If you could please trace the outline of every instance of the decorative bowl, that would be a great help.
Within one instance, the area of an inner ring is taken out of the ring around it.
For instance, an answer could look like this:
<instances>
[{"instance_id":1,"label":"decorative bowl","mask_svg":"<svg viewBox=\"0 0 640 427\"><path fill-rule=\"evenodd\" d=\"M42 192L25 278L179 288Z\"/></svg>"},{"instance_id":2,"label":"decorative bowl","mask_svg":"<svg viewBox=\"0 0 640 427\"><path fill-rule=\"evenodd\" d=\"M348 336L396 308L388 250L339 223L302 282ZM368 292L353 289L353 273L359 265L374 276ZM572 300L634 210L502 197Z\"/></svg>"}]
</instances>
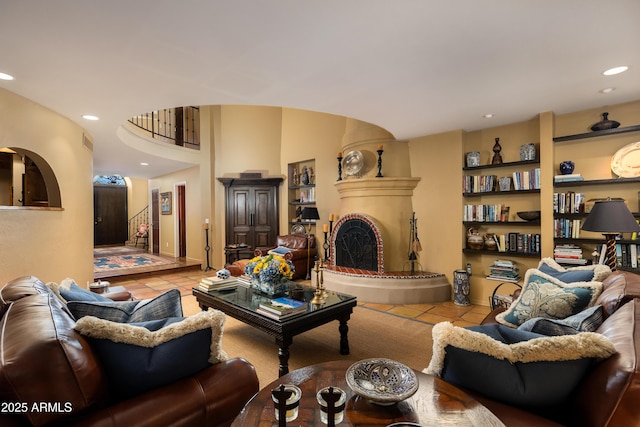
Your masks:
<instances>
[{"instance_id":1,"label":"decorative bowl","mask_svg":"<svg viewBox=\"0 0 640 427\"><path fill-rule=\"evenodd\" d=\"M373 403L384 406L391 405L411 397L417 390L419 385L417 377L412 369L405 365L391 359L379 358L372 358L359 361L350 366L346 372L346 381L350 388L358 395L368 399Z\"/></svg>"},{"instance_id":2,"label":"decorative bowl","mask_svg":"<svg viewBox=\"0 0 640 427\"><path fill-rule=\"evenodd\" d=\"M542 211L521 211L516 214L522 219L526 221L533 221L540 220L541 212Z\"/></svg>"}]
</instances>

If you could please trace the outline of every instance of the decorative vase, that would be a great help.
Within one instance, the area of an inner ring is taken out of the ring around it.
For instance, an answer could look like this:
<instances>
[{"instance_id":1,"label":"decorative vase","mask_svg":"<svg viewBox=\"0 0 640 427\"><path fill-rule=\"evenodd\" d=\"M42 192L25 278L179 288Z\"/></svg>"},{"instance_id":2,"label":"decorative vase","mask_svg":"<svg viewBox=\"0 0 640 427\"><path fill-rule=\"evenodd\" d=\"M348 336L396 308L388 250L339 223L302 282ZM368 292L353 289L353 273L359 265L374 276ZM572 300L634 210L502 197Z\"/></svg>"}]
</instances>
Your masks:
<instances>
[{"instance_id":1,"label":"decorative vase","mask_svg":"<svg viewBox=\"0 0 640 427\"><path fill-rule=\"evenodd\" d=\"M520 160L523 161L528 161L535 160L536 156L536 151L535 144L531 143L527 143L529 144L525 144L520 147Z\"/></svg>"},{"instance_id":2,"label":"decorative vase","mask_svg":"<svg viewBox=\"0 0 640 427\"><path fill-rule=\"evenodd\" d=\"M304 185L308 185L310 182L310 178L308 168L305 166L303 169L302 175L301 178L301 183Z\"/></svg>"},{"instance_id":3,"label":"decorative vase","mask_svg":"<svg viewBox=\"0 0 640 427\"><path fill-rule=\"evenodd\" d=\"M484 245L484 239L479 234L476 228L472 227L467 230L467 246L471 249L482 249Z\"/></svg>"},{"instance_id":4,"label":"decorative vase","mask_svg":"<svg viewBox=\"0 0 640 427\"><path fill-rule=\"evenodd\" d=\"M510 191L511 189L511 177L506 176L504 177L499 178L499 187L500 191Z\"/></svg>"},{"instance_id":5,"label":"decorative vase","mask_svg":"<svg viewBox=\"0 0 640 427\"><path fill-rule=\"evenodd\" d=\"M494 233L486 233L484 237L484 245L485 249L494 251L498 249L497 246Z\"/></svg>"},{"instance_id":6,"label":"decorative vase","mask_svg":"<svg viewBox=\"0 0 640 427\"><path fill-rule=\"evenodd\" d=\"M501 145L499 143L499 138L495 138L495 144L492 150L494 153L494 155L492 159L492 164L502 164L503 162L502 157L500 153L502 149Z\"/></svg>"},{"instance_id":7,"label":"decorative vase","mask_svg":"<svg viewBox=\"0 0 640 427\"><path fill-rule=\"evenodd\" d=\"M575 166L574 162L569 160L565 161L562 161L559 166L559 171L560 169L561 174L566 175L573 173Z\"/></svg>"},{"instance_id":8,"label":"decorative vase","mask_svg":"<svg viewBox=\"0 0 640 427\"><path fill-rule=\"evenodd\" d=\"M470 291L469 275L467 270L454 270L454 304L459 305L465 306L470 305L469 293Z\"/></svg>"},{"instance_id":9,"label":"decorative vase","mask_svg":"<svg viewBox=\"0 0 640 427\"><path fill-rule=\"evenodd\" d=\"M480 166L480 153L476 151L472 151L474 152L470 152L466 153L466 163L467 167L475 167Z\"/></svg>"},{"instance_id":10,"label":"decorative vase","mask_svg":"<svg viewBox=\"0 0 640 427\"><path fill-rule=\"evenodd\" d=\"M593 125L592 124L591 130L593 131L597 131L617 128L618 127L620 126L620 123L616 121L608 119L608 112L603 112L602 114L603 120Z\"/></svg>"},{"instance_id":11,"label":"decorative vase","mask_svg":"<svg viewBox=\"0 0 640 427\"><path fill-rule=\"evenodd\" d=\"M281 296L286 294L289 286L288 282L281 282L280 280L276 280L269 282L264 282L258 279L252 279L251 284L254 289L271 297Z\"/></svg>"}]
</instances>

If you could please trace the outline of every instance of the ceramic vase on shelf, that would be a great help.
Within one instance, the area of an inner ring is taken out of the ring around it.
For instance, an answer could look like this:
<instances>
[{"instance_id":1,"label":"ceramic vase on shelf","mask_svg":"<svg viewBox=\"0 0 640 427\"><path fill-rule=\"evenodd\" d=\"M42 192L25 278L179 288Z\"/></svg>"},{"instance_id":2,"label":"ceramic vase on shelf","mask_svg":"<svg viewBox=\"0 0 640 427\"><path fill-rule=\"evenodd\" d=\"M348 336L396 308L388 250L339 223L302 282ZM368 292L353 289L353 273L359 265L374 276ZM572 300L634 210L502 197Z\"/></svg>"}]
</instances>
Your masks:
<instances>
[{"instance_id":1,"label":"ceramic vase on shelf","mask_svg":"<svg viewBox=\"0 0 640 427\"><path fill-rule=\"evenodd\" d=\"M520 147L520 160L523 161L530 161L535 160L536 156L536 151L535 144L531 143L527 143L529 144L525 144Z\"/></svg>"},{"instance_id":2,"label":"ceramic vase on shelf","mask_svg":"<svg viewBox=\"0 0 640 427\"><path fill-rule=\"evenodd\" d=\"M491 164L502 164L503 162L502 157L500 153L501 153L502 148L499 142L499 138L495 138L495 144L492 150L494 153L494 155L492 159Z\"/></svg>"},{"instance_id":3,"label":"ceramic vase on shelf","mask_svg":"<svg viewBox=\"0 0 640 427\"><path fill-rule=\"evenodd\" d=\"M476 228L472 227L467 230L467 244L468 248L477 250L483 248L484 244L484 239L479 234Z\"/></svg>"},{"instance_id":4,"label":"ceramic vase on shelf","mask_svg":"<svg viewBox=\"0 0 640 427\"><path fill-rule=\"evenodd\" d=\"M569 160L565 161L562 161L559 166L559 169L562 175L565 175L572 174L574 170L575 166L574 162Z\"/></svg>"},{"instance_id":5,"label":"ceramic vase on shelf","mask_svg":"<svg viewBox=\"0 0 640 427\"><path fill-rule=\"evenodd\" d=\"M497 246L496 238L494 233L486 233L484 237L484 245L485 249L494 251L498 249Z\"/></svg>"},{"instance_id":6,"label":"ceramic vase on shelf","mask_svg":"<svg viewBox=\"0 0 640 427\"><path fill-rule=\"evenodd\" d=\"M466 153L466 163L467 167L475 167L480 166L480 153L477 151L472 151L474 152L470 152Z\"/></svg>"}]
</instances>

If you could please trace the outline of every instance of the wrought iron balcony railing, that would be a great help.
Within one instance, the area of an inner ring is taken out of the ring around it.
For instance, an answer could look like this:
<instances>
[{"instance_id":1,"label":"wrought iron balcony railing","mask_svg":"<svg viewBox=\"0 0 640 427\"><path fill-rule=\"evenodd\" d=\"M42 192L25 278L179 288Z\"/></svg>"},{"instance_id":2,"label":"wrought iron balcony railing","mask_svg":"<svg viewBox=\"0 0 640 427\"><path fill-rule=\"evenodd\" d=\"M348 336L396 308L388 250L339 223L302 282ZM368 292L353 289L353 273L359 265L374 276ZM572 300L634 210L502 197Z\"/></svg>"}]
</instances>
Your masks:
<instances>
[{"instance_id":1,"label":"wrought iron balcony railing","mask_svg":"<svg viewBox=\"0 0 640 427\"><path fill-rule=\"evenodd\" d=\"M200 146L200 127L199 108L191 106L159 110L138 115L128 120L134 126L141 132L155 139L180 146L199 150Z\"/></svg>"}]
</instances>

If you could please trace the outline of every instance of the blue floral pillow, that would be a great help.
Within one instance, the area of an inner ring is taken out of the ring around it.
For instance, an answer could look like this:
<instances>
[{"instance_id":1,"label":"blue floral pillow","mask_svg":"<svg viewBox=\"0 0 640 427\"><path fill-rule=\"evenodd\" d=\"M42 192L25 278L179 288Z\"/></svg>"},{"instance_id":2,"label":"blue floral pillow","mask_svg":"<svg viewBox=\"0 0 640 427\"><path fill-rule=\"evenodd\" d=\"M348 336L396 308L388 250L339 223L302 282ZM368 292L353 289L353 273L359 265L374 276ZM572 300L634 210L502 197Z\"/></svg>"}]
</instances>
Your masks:
<instances>
[{"instance_id":1,"label":"blue floral pillow","mask_svg":"<svg viewBox=\"0 0 640 427\"><path fill-rule=\"evenodd\" d=\"M529 269L526 274L523 287L519 297L515 300L507 310L496 316L496 320L501 324L515 328L530 319L537 317L542 317L550 319L563 319L578 313L593 305L603 289L601 281L565 283L536 269Z\"/></svg>"},{"instance_id":2,"label":"blue floral pillow","mask_svg":"<svg viewBox=\"0 0 640 427\"><path fill-rule=\"evenodd\" d=\"M532 332L542 334L548 336L554 336L570 334L576 334L580 332L593 332L597 330L604 321L604 311L602 305L595 305L575 315L562 319L550 319L539 317L533 318L528 320L518 327L519 330Z\"/></svg>"}]
</instances>

